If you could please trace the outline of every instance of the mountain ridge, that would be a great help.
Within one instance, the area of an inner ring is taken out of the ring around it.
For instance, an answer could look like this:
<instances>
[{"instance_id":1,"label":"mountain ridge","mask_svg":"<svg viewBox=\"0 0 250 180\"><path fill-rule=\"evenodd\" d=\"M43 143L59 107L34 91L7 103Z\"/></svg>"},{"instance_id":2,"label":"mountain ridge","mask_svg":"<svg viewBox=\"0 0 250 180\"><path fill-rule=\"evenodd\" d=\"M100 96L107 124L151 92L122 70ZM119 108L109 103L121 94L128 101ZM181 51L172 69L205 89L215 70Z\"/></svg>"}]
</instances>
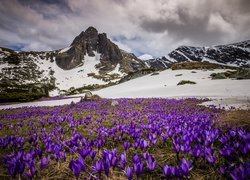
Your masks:
<instances>
[{"instance_id":1,"label":"mountain ridge","mask_svg":"<svg viewBox=\"0 0 250 180\"><path fill-rule=\"evenodd\" d=\"M242 41L240 42L223 45L219 45L208 47L181 46L180 46L168 54L168 55L153 59L152 59L145 61L148 65L149 66L158 69L165 69L169 68L172 64L176 62L195 61L200 61L198 62L207 61L213 63L220 63L222 64L236 66L249 68L250 66L250 40L245 40L247 41Z\"/></svg>"}]
</instances>

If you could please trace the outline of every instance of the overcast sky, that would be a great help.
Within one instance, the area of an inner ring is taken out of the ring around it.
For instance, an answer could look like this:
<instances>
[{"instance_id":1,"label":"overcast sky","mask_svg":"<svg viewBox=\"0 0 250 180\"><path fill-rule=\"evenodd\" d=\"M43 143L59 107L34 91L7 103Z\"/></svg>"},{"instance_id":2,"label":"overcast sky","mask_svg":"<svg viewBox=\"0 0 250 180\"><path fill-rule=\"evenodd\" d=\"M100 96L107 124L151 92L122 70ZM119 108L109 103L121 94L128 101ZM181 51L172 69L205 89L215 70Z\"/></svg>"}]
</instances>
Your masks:
<instances>
[{"instance_id":1,"label":"overcast sky","mask_svg":"<svg viewBox=\"0 0 250 180\"><path fill-rule=\"evenodd\" d=\"M93 26L100 32L106 32L109 38L116 42L121 48L139 55L146 53L156 57L167 54L172 50L180 45L203 46L208 46L236 42L250 39L250 0L0 0L0 46L6 47L10 47L17 50L53 50L69 46L74 38L88 27Z\"/></svg>"}]
</instances>

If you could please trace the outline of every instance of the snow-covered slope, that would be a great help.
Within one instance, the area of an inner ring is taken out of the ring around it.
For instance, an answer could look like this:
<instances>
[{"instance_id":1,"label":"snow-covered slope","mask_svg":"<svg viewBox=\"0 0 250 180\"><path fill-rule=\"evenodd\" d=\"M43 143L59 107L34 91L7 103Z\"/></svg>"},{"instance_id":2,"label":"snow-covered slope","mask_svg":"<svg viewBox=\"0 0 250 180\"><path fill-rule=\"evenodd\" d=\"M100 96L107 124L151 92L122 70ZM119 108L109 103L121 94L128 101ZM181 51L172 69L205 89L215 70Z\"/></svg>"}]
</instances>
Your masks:
<instances>
[{"instance_id":1,"label":"snow-covered slope","mask_svg":"<svg viewBox=\"0 0 250 180\"><path fill-rule=\"evenodd\" d=\"M104 98L149 98L153 97L162 98L175 98L198 97L202 97L216 99L212 102L207 102L203 105L207 105L214 104L223 107L230 108L231 105L242 108L249 108L250 88L250 80L235 80L227 79L217 80L213 80L210 78L210 74L215 73L227 71L221 69L210 71L199 70L195 70L196 74L191 70L173 70L169 69L161 72L157 75L152 76L148 75L135 79L113 86L100 90L94 92L92 93L97 94ZM73 101L78 103L81 95L72 95L71 98L63 100L49 101L34 102L18 104L0 106L0 109L13 108L27 106L50 106L68 104ZM188 80L196 82L195 84L176 85L182 80Z\"/></svg>"},{"instance_id":2,"label":"snow-covered slope","mask_svg":"<svg viewBox=\"0 0 250 180\"><path fill-rule=\"evenodd\" d=\"M237 96L250 97L250 80L233 80L229 79L217 80L211 80L210 74L217 72L222 72L226 70L205 71L201 70L195 70L196 73L194 73L190 70L173 70L169 69L159 73L159 75L153 75L155 76L148 75L135 79L131 80L127 82L103 89L95 92L102 97L109 98L118 98L129 97L133 98L168 97L188 97L193 96L216 97L233 97ZM196 82L196 84L176 85L182 80L188 80Z\"/></svg>"},{"instance_id":3,"label":"snow-covered slope","mask_svg":"<svg viewBox=\"0 0 250 180\"><path fill-rule=\"evenodd\" d=\"M101 55L96 52L95 51L95 56L91 57L87 55L84 56L84 63L73 69L68 70L64 70L58 67L56 63L54 61L52 62L47 59L35 58L33 57L34 61L42 72L44 77L49 76L51 72L52 73L55 80L56 87L60 90L67 90L72 87L77 88L82 87L87 85L102 84L107 84L103 80L94 78L95 77L91 77L87 74L92 73L99 74L99 70L95 67L99 62L100 64L100 56ZM56 91L50 94L53 95L57 95ZM32 57L32 55L29 56Z\"/></svg>"},{"instance_id":4,"label":"snow-covered slope","mask_svg":"<svg viewBox=\"0 0 250 180\"><path fill-rule=\"evenodd\" d=\"M148 68L151 68L159 70L167 69L174 63L179 62L173 58L172 58L167 55L168 56L163 56L158 58L145 60L144 62L147 64Z\"/></svg>"},{"instance_id":5,"label":"snow-covered slope","mask_svg":"<svg viewBox=\"0 0 250 180\"><path fill-rule=\"evenodd\" d=\"M81 64L74 68L73 69L65 70L61 68L57 65L55 60L57 51L45 52L23 52L17 53L13 51L4 49L0 49L0 76L0 84L6 85L7 89L12 88L17 86L15 85L25 86L29 85L29 89L25 88L30 92L33 88L34 90L33 85L39 85L39 88L48 84L55 87L54 91L50 91L51 96L59 95L61 92L68 91L69 89L82 87L90 85L102 85L107 84L111 82L113 83L120 80L120 79L127 74L121 71L119 62L116 66L109 68L112 70L100 71L100 58L101 54L94 51L94 56L85 55ZM62 53L68 51L70 48L65 48L57 53ZM12 56L18 61L16 62L8 62L13 59ZM1 87L0 92L6 90Z\"/></svg>"}]
</instances>

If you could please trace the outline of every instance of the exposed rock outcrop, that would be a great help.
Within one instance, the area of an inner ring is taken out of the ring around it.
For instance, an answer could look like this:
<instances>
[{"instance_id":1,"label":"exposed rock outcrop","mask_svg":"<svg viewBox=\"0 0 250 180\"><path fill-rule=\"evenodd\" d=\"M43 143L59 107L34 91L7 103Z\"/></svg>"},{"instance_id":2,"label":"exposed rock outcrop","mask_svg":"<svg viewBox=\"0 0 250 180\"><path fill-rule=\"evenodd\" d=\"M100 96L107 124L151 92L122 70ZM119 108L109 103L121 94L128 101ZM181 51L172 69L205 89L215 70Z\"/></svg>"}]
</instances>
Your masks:
<instances>
[{"instance_id":1,"label":"exposed rock outcrop","mask_svg":"<svg viewBox=\"0 0 250 180\"><path fill-rule=\"evenodd\" d=\"M63 69L68 70L76 67L83 63L84 63L84 57L87 55L92 57L97 55L96 53L100 54L100 64L96 67L103 71L109 71L113 69L118 64L122 65L120 67L125 72L136 71L134 70L145 68L145 64L134 55L126 52L119 49L119 47L110 40L104 32L99 34L97 30L93 27L89 27L86 31L81 32L73 41L69 48L66 50L61 50L58 54L56 58L56 62L59 67Z\"/></svg>"}]
</instances>

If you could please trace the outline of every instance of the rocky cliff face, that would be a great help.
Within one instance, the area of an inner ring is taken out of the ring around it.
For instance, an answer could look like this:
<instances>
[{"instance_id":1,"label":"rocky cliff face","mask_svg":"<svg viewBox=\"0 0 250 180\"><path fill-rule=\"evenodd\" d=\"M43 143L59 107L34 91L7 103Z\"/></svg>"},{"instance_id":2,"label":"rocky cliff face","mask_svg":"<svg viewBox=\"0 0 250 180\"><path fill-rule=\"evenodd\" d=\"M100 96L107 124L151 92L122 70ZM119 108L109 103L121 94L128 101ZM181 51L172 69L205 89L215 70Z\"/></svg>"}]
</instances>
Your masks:
<instances>
[{"instance_id":1,"label":"rocky cliff face","mask_svg":"<svg viewBox=\"0 0 250 180\"><path fill-rule=\"evenodd\" d=\"M227 65L232 65L242 67L250 67L250 41L245 41L243 42L236 43L234 44L222 45L210 47L201 47L181 46L179 47L167 55L159 58L146 61L147 64L152 68L160 69L164 69L169 68L172 64L176 62L195 61L206 61L214 63L219 63Z\"/></svg>"},{"instance_id":2,"label":"rocky cliff face","mask_svg":"<svg viewBox=\"0 0 250 180\"><path fill-rule=\"evenodd\" d=\"M96 67L103 71L108 71L114 69L118 63L120 67L125 72L133 71L144 68L145 64L134 55L123 51L119 49L119 47L108 39L106 33L101 33L99 34L97 30L93 27L89 27L86 31L81 32L73 41L69 48L66 50L61 50L56 57L56 62L59 67L66 70L72 69L82 64L84 64L84 60L85 56L93 57L100 53L100 63Z\"/></svg>"}]
</instances>

